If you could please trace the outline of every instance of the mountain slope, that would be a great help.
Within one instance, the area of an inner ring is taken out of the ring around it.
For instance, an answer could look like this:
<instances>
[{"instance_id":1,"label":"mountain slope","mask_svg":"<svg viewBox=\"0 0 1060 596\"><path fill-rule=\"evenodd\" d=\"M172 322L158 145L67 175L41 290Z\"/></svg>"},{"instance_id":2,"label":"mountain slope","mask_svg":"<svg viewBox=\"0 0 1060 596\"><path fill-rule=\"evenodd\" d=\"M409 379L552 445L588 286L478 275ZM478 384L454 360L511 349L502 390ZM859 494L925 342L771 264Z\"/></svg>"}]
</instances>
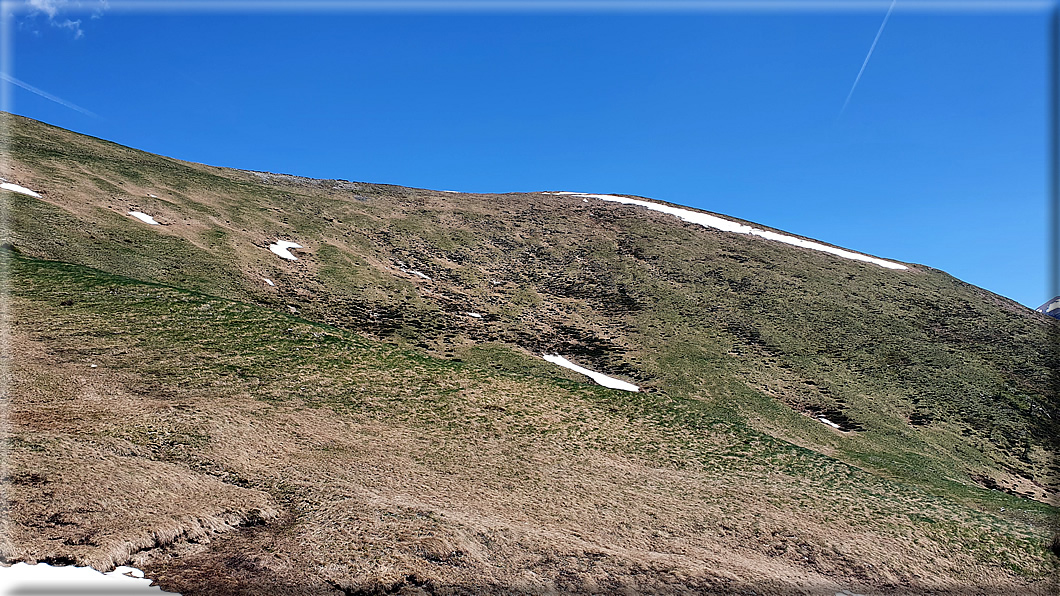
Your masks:
<instances>
[{"instance_id":1,"label":"mountain slope","mask_svg":"<svg viewBox=\"0 0 1060 596\"><path fill-rule=\"evenodd\" d=\"M204 590L200 569L229 581L234 594L275 586L358 589L614 591L738 590L825 590L849 586L963 592L971 585L1002 593L1036 584L1055 570L1056 556L1048 550L1057 495L1058 402L1051 382L1057 321L920 264L901 271L750 235L709 228L663 213L598 197L542 193L471 195L214 168L155 156L9 115L7 180L40 194L1 193L9 208L15 346L25 346L17 362L11 451L15 526L49 530L57 539L43 542L27 530L5 548L11 558L72 558L104 566L138 556L181 590ZM195 513L169 510L146 498L121 505L154 512L135 519L106 518L114 503L81 513L70 501L34 508L45 492L74 491L70 457L106 462L119 479L98 489L104 503L143 469L190 494L208 495ZM642 387L639 394L608 390L539 357L548 352ZM229 530L208 547L188 542L213 526ZM290 261L268 249L277 240L298 243ZM69 536L67 523L108 539ZM128 213L146 213L162 225L150 225Z\"/></svg>"}]
</instances>

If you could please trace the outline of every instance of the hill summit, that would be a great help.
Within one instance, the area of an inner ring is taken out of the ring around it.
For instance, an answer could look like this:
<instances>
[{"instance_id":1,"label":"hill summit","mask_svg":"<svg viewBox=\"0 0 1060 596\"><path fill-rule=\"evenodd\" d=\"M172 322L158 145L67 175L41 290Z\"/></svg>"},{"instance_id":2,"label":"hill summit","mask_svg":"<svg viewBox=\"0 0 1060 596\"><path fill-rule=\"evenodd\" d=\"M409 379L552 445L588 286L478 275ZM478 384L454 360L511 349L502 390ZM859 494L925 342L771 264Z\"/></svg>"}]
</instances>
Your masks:
<instances>
[{"instance_id":1,"label":"hill summit","mask_svg":"<svg viewBox=\"0 0 1060 596\"><path fill-rule=\"evenodd\" d=\"M11 393L4 484L9 522L0 549L6 560L141 568L164 588L190 594L385 594L749 593L1013 594L1047 591L1057 570L1060 416L1055 380L1058 321L924 265L896 262L725 216L642 197L562 191L470 194L229 169L158 156L7 114L1 140L8 149L1 195L9 218L2 253L9 280Z\"/></svg>"}]
</instances>

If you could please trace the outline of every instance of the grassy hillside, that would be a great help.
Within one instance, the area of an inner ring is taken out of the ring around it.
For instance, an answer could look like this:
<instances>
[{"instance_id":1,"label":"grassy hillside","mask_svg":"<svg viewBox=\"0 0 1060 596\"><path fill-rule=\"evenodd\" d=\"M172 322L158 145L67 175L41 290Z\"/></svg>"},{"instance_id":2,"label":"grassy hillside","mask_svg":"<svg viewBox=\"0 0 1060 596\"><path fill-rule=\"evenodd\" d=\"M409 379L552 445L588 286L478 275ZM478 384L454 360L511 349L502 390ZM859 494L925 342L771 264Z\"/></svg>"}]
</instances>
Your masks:
<instances>
[{"instance_id":1,"label":"grassy hillside","mask_svg":"<svg viewBox=\"0 0 1060 596\"><path fill-rule=\"evenodd\" d=\"M638 207L550 194L472 195L230 170L159 157L8 115L9 180L38 191L43 199L2 191L8 210L15 369L6 474L13 531L3 549L9 559L75 560L102 566L134 560L186 593L210 593L205 578L216 578L233 593L354 593L358 590L632 592L833 592L840 590L1035 593L1057 569L1057 555L1047 550L1056 522L1060 407L1051 378L1059 322L922 265L899 272L752 237L711 230ZM642 386L640 394L608 390L539 358L546 351ZM282 260L266 248L278 239L298 242L297 261ZM164 225L149 226L127 215L132 209L148 213Z\"/></svg>"}]
</instances>

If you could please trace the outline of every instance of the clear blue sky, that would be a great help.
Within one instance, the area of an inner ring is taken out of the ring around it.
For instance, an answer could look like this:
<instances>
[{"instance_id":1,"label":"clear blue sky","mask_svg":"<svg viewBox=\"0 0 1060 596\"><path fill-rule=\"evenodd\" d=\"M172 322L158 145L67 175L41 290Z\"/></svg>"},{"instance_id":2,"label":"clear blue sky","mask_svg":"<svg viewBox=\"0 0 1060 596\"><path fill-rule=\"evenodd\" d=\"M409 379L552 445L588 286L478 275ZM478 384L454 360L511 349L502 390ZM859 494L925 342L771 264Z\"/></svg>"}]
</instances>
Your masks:
<instances>
[{"instance_id":1,"label":"clear blue sky","mask_svg":"<svg viewBox=\"0 0 1060 596\"><path fill-rule=\"evenodd\" d=\"M7 75L91 114L13 85L11 111L59 126L171 157L222 166L469 192L561 190L642 195L729 215L876 255L935 267L1033 308L1047 300L1047 7L1014 12L915 11L914 0L898 1L845 111L840 111L887 11L887 1L864 10L718 11L406 11L397 13L245 9L220 14L194 10L140 11L112 0L110 4L37 0L11 20L13 54Z\"/></svg>"}]
</instances>

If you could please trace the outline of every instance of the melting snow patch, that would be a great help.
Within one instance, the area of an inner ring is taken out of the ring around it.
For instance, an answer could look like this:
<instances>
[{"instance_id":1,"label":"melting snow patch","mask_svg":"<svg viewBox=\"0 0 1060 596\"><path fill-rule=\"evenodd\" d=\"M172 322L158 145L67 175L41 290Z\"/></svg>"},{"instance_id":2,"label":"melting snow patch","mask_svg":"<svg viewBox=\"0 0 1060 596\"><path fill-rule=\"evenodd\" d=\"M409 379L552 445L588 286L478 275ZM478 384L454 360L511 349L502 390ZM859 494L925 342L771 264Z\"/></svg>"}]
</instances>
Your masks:
<instances>
[{"instance_id":1,"label":"melting snow patch","mask_svg":"<svg viewBox=\"0 0 1060 596\"><path fill-rule=\"evenodd\" d=\"M8 190L14 192L30 196L36 198L43 198L40 194L22 186L7 182L0 183L0 189Z\"/></svg>"},{"instance_id":2,"label":"melting snow patch","mask_svg":"<svg viewBox=\"0 0 1060 596\"><path fill-rule=\"evenodd\" d=\"M3 594L13 593L26 594L58 594L105 593L139 595L172 594L152 585L152 580L144 577L143 571L132 567L121 566L108 573L103 573L89 567L59 566L55 567L42 563L31 565L24 563L18 563L9 567L0 567L0 587L4 587Z\"/></svg>"},{"instance_id":3,"label":"melting snow patch","mask_svg":"<svg viewBox=\"0 0 1060 596\"><path fill-rule=\"evenodd\" d=\"M419 277L425 280L432 281L432 278L421 272L417 270L408 270L403 268L399 268L401 272Z\"/></svg>"},{"instance_id":4,"label":"melting snow patch","mask_svg":"<svg viewBox=\"0 0 1060 596\"><path fill-rule=\"evenodd\" d=\"M595 372L576 365L572 363L563 357L556 355L543 355L542 357L547 361L590 377L598 384L610 388L633 392L639 392L639 387L630 383L609 377L600 373Z\"/></svg>"},{"instance_id":5,"label":"melting snow patch","mask_svg":"<svg viewBox=\"0 0 1060 596\"><path fill-rule=\"evenodd\" d=\"M468 316L481 319L482 315L478 313L470 312L468 312L464 313Z\"/></svg>"},{"instance_id":6,"label":"melting snow patch","mask_svg":"<svg viewBox=\"0 0 1060 596\"><path fill-rule=\"evenodd\" d=\"M275 287L276 284L270 279L266 278L262 278L267 285Z\"/></svg>"},{"instance_id":7,"label":"melting snow patch","mask_svg":"<svg viewBox=\"0 0 1060 596\"><path fill-rule=\"evenodd\" d=\"M156 195L152 194L148 194L148 197L153 198L159 198Z\"/></svg>"},{"instance_id":8,"label":"melting snow patch","mask_svg":"<svg viewBox=\"0 0 1060 596\"><path fill-rule=\"evenodd\" d=\"M602 200L640 206L676 216L688 222L724 231L757 236L767 239L832 254L843 258L876 264L885 268L899 270L908 269L904 265L807 240L751 227L711 215L637 199L612 195L601 195L570 192L557 192L551 194L568 195L585 198L596 198Z\"/></svg>"},{"instance_id":9,"label":"melting snow patch","mask_svg":"<svg viewBox=\"0 0 1060 596\"><path fill-rule=\"evenodd\" d=\"M159 223L151 216L141 212L137 211L131 211L127 214L136 218L145 223L152 225L159 225Z\"/></svg>"},{"instance_id":10,"label":"melting snow patch","mask_svg":"<svg viewBox=\"0 0 1060 596\"><path fill-rule=\"evenodd\" d=\"M288 249L293 248L303 248L300 244L287 241L278 241L275 243L269 245L269 250L284 259L293 261L298 260Z\"/></svg>"},{"instance_id":11,"label":"melting snow patch","mask_svg":"<svg viewBox=\"0 0 1060 596\"><path fill-rule=\"evenodd\" d=\"M840 425L833 422L823 417L819 417L818 420L823 423L836 429L841 429Z\"/></svg>"}]
</instances>

